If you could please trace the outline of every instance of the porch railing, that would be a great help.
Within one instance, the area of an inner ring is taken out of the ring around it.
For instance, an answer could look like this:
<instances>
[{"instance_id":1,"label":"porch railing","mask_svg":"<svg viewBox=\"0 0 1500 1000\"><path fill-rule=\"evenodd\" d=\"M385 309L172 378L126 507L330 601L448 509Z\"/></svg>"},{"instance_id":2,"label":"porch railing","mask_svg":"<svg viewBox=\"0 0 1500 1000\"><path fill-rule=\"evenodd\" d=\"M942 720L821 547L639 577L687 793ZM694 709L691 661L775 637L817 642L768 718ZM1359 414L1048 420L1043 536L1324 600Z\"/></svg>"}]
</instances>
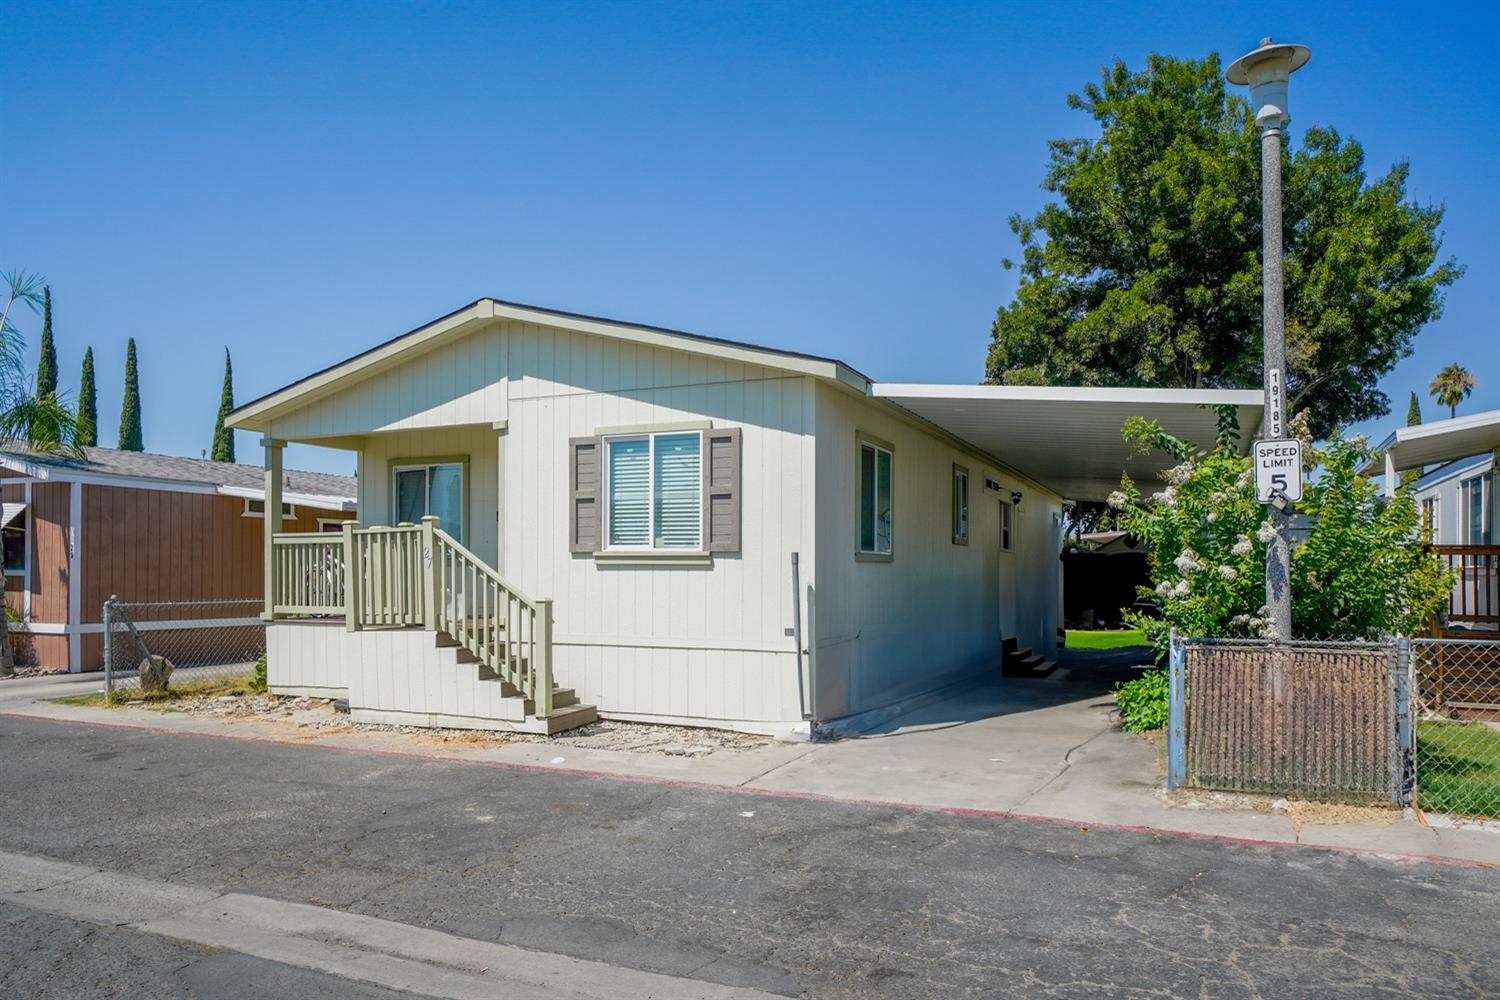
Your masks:
<instances>
[{"instance_id":1,"label":"porch railing","mask_svg":"<svg viewBox=\"0 0 1500 1000\"><path fill-rule=\"evenodd\" d=\"M357 529L348 523L341 534L278 533L272 538L273 591L268 602L273 616L342 615L349 630L377 627L422 627L444 633L475 657L479 664L533 703L533 714L545 718L552 713L553 686L551 665L552 601L530 599L437 525L437 519L429 517L422 524Z\"/></svg>"},{"instance_id":2,"label":"porch railing","mask_svg":"<svg viewBox=\"0 0 1500 1000\"><path fill-rule=\"evenodd\" d=\"M1500 568L1500 545L1433 545L1433 549L1454 574L1455 582L1449 597L1448 622L1495 625L1500 623L1500 591L1497 587L1497 572Z\"/></svg>"}]
</instances>

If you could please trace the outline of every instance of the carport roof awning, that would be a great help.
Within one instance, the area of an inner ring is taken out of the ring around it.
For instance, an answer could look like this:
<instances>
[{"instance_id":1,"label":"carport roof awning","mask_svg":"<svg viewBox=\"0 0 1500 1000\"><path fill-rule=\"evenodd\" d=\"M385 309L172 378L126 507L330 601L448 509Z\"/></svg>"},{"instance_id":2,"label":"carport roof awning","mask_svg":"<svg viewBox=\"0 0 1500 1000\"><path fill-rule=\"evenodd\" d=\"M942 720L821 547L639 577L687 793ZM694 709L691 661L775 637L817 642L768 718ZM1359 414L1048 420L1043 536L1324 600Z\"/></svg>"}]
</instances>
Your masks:
<instances>
[{"instance_id":1,"label":"carport roof awning","mask_svg":"<svg viewBox=\"0 0 1500 1000\"><path fill-rule=\"evenodd\" d=\"M27 504L20 502L6 502L0 505L0 528L10 527L26 510Z\"/></svg>"},{"instance_id":2,"label":"carport roof awning","mask_svg":"<svg viewBox=\"0 0 1500 1000\"><path fill-rule=\"evenodd\" d=\"M1464 416L1398 428L1381 443L1375 451L1388 455L1397 471L1452 461L1491 452L1500 446L1500 410L1491 410ZM1371 471L1378 468L1377 463L1371 463Z\"/></svg>"},{"instance_id":3,"label":"carport roof awning","mask_svg":"<svg viewBox=\"0 0 1500 1000\"><path fill-rule=\"evenodd\" d=\"M1237 411L1242 452L1260 431L1263 396L1259 390L927 385L876 383L872 394L897 404L1006 463L1069 500L1101 500L1118 487L1123 472L1144 487L1159 482L1158 474L1174 463L1160 453L1134 456L1120 433L1127 418L1134 416L1157 420L1167 433L1204 447L1212 446L1217 423L1216 405L1232 405Z\"/></svg>"}]
</instances>

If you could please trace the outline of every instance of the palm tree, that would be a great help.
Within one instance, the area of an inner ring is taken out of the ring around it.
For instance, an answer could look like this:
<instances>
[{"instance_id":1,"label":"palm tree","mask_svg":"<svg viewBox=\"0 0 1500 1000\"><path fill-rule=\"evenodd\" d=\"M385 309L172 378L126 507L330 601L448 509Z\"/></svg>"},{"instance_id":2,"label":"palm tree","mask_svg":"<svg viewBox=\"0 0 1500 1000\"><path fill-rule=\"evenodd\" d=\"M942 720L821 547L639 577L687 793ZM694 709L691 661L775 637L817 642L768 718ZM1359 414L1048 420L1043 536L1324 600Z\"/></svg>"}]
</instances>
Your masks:
<instances>
[{"instance_id":1,"label":"palm tree","mask_svg":"<svg viewBox=\"0 0 1500 1000\"><path fill-rule=\"evenodd\" d=\"M38 395L26 375L24 363L25 342L10 316L19 303L34 312L41 312L45 284L41 276L17 271L0 275L0 294L6 298L0 310L0 444L20 443L38 451L49 452L64 450L76 453L81 452L75 443L76 415L53 393ZM14 673L14 659L10 641L7 615L0 612L0 677Z\"/></svg>"},{"instance_id":2,"label":"palm tree","mask_svg":"<svg viewBox=\"0 0 1500 1000\"><path fill-rule=\"evenodd\" d=\"M1428 391L1440 405L1447 405L1450 409L1450 417L1456 417L1456 406L1470 396L1476 384L1474 376L1466 369L1456 362L1445 367L1434 376Z\"/></svg>"}]
</instances>

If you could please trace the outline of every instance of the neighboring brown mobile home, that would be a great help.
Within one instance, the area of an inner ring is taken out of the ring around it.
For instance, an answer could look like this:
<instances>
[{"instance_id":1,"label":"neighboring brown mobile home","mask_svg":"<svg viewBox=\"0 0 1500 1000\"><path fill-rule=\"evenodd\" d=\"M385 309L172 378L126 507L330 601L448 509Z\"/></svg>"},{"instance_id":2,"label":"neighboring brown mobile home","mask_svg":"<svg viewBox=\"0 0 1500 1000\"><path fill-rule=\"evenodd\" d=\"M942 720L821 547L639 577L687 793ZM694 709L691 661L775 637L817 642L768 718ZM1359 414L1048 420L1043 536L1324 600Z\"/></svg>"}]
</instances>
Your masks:
<instances>
[{"instance_id":1,"label":"neighboring brown mobile home","mask_svg":"<svg viewBox=\"0 0 1500 1000\"><path fill-rule=\"evenodd\" d=\"M0 535L4 535L5 601L12 614L11 632L18 661L56 670L90 670L102 667L102 605L113 594L123 602L259 600L263 593L263 538L264 470L260 467L89 447L83 460L64 454L39 454L14 446L0 451ZM339 530L342 522L355 516L355 478L293 470L284 473L281 490L285 531Z\"/></svg>"}]
</instances>

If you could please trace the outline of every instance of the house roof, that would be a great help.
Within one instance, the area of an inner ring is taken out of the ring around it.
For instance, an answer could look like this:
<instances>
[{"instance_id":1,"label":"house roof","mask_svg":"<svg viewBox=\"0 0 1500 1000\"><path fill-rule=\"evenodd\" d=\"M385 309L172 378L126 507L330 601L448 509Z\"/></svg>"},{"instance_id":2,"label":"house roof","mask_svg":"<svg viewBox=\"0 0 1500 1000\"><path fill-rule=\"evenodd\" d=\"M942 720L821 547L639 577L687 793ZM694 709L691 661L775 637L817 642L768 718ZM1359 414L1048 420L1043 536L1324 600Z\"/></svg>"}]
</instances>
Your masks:
<instances>
[{"instance_id":1,"label":"house roof","mask_svg":"<svg viewBox=\"0 0 1500 1000\"><path fill-rule=\"evenodd\" d=\"M1388 455L1397 471L1451 461L1494 451L1500 444L1500 410L1491 410L1468 415L1397 428L1374 451ZM1378 463L1371 463L1371 470L1378 469Z\"/></svg>"},{"instance_id":2,"label":"house roof","mask_svg":"<svg viewBox=\"0 0 1500 1000\"><path fill-rule=\"evenodd\" d=\"M1118 486L1122 470L1138 480L1150 480L1172 463L1161 455L1135 455L1119 434L1126 417L1156 418L1169 433L1203 446L1214 440L1217 404L1236 407L1246 447L1260 426L1261 391L1072 387L881 385L837 359L484 297L456 311L238 407L225 421L232 427L267 432L276 419L502 318L553 326L593 336L620 339L822 378L906 411L907 415L997 461L1041 487L1069 499L1100 499Z\"/></svg>"},{"instance_id":3,"label":"house roof","mask_svg":"<svg viewBox=\"0 0 1500 1000\"><path fill-rule=\"evenodd\" d=\"M41 453L20 444L0 448L0 465L40 478L64 481L116 481L123 485L169 484L201 487L202 491L254 498L264 498L264 469L258 465L228 463L98 447L85 448L83 460L63 452ZM352 509L358 491L355 477L286 469L283 482L283 499L287 502L328 509Z\"/></svg>"},{"instance_id":4,"label":"house roof","mask_svg":"<svg viewBox=\"0 0 1500 1000\"><path fill-rule=\"evenodd\" d=\"M1417 480L1416 489L1420 491L1429 489L1452 478L1487 469L1493 461L1493 453L1486 453L1446 463L1426 472Z\"/></svg>"},{"instance_id":5,"label":"house roof","mask_svg":"<svg viewBox=\"0 0 1500 1000\"><path fill-rule=\"evenodd\" d=\"M843 381L864 392L871 380L850 366L836 359L695 333L490 298L486 297L237 407L225 421L230 426L253 430L265 430L267 421L280 410L297 408L396 364L400 355L431 349L468 334L494 319L508 319L560 327L591 335L626 340Z\"/></svg>"},{"instance_id":6,"label":"house roof","mask_svg":"<svg viewBox=\"0 0 1500 1000\"><path fill-rule=\"evenodd\" d=\"M1216 406L1234 406L1240 426L1239 447L1244 453L1260 430L1263 393L1257 390L1119 388L1040 386L989 386L875 384L872 394L892 401L1017 468L1068 499L1100 500L1119 487L1122 471L1137 482L1151 483L1176 461L1160 453L1138 454L1121 436L1122 425L1132 415L1157 420L1167 433L1204 447L1213 443L1217 424Z\"/></svg>"}]
</instances>

